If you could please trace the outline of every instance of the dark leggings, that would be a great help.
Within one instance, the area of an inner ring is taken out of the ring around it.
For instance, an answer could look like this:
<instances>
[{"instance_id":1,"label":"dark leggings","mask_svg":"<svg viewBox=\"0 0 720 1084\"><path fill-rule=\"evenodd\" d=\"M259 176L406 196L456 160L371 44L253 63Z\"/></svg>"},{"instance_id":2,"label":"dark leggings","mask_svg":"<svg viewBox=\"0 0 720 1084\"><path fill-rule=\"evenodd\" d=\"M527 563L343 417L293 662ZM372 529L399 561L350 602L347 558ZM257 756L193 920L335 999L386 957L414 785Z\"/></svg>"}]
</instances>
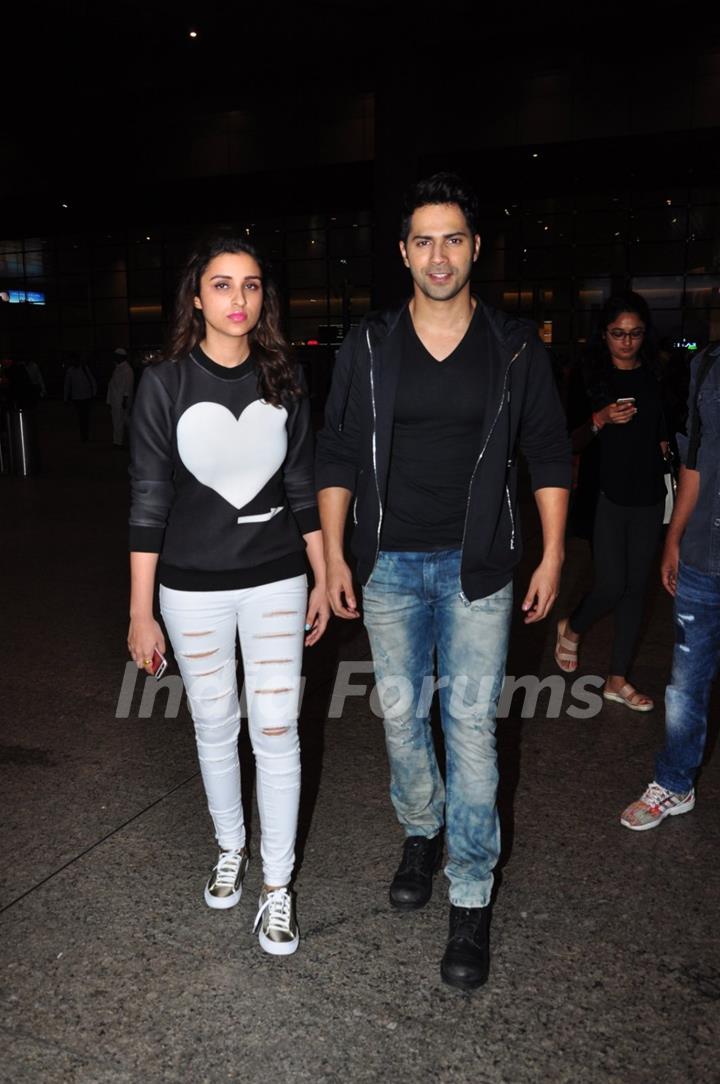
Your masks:
<instances>
[{"instance_id":1,"label":"dark leggings","mask_svg":"<svg viewBox=\"0 0 720 1084\"><path fill-rule=\"evenodd\" d=\"M595 578L593 587L570 616L569 624L572 631L582 635L604 614L613 610L615 615L615 629L609 674L627 675L639 635L643 615L647 585L662 526L664 502L648 507L626 507L613 503L602 493L598 500L593 533L593 551Z\"/></svg>"}]
</instances>

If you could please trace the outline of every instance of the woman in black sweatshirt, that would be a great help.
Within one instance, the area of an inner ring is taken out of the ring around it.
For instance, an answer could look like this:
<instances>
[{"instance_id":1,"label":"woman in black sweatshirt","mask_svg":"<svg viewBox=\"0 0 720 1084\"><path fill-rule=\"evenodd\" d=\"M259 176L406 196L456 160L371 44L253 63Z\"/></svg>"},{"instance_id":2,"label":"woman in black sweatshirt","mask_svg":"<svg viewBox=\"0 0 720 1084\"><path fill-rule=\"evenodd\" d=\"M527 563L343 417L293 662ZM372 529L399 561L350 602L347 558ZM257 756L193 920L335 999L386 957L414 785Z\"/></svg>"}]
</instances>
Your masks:
<instances>
[{"instance_id":1,"label":"woman in black sweatshirt","mask_svg":"<svg viewBox=\"0 0 720 1084\"><path fill-rule=\"evenodd\" d=\"M221 854L203 891L207 906L225 909L239 902L247 863L238 756L240 709L236 676L236 638L240 636L250 733L255 757L264 882L256 920L261 946L272 954L292 954L300 942L290 886L301 780L297 721L303 644L316 644L328 621L323 554L313 480L313 444L309 406L299 368L291 362L280 330L277 294L254 250L242 237L209 237L191 255L182 273L166 360L147 369L140 384L131 423L132 504L130 518L131 582L129 650L138 666L152 672L154 654L165 650L163 632L152 611L155 580L160 583L160 608L184 683L194 722L202 776ZM313 569L314 587L307 599L306 558Z\"/></svg>"}]
</instances>

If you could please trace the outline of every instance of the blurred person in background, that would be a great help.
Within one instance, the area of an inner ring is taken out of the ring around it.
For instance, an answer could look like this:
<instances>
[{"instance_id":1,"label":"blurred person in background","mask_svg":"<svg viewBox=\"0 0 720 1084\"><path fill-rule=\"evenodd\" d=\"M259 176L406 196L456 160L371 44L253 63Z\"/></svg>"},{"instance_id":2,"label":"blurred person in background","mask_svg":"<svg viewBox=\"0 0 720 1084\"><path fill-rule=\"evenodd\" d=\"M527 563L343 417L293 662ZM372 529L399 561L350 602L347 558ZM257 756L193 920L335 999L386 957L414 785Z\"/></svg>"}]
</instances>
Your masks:
<instances>
[{"instance_id":1,"label":"blurred person in background","mask_svg":"<svg viewBox=\"0 0 720 1084\"><path fill-rule=\"evenodd\" d=\"M115 361L115 366L108 385L106 401L111 410L113 433L113 446L118 447L123 447L125 443L125 435L132 405L135 380L133 370L127 358L127 352L124 348L120 347L114 351Z\"/></svg>"},{"instance_id":2,"label":"blurred person in background","mask_svg":"<svg viewBox=\"0 0 720 1084\"><path fill-rule=\"evenodd\" d=\"M558 667L571 674L577 667L580 640L598 619L610 611L615 615L615 628L611 658L603 696L635 711L646 712L655 707L651 698L635 689L627 678L639 637L651 569L662 530L666 491L664 478L668 441L659 376L653 364L650 310L642 297L630 290L610 297L602 308L598 328L585 361L585 382L588 405L586 420L572 431L574 451L585 445L580 485L586 488L580 503L594 504L592 539L594 586L572 613L558 622L555 657ZM588 498L589 478L593 478L597 491Z\"/></svg>"}]
</instances>

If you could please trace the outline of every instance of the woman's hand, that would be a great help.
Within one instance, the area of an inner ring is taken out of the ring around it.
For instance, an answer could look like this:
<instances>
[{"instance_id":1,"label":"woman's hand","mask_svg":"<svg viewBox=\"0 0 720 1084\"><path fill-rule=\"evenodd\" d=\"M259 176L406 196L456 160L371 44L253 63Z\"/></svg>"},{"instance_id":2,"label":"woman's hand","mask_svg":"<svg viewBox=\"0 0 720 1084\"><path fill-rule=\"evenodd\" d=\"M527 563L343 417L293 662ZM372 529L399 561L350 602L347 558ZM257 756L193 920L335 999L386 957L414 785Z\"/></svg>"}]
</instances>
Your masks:
<instances>
[{"instance_id":1,"label":"woman's hand","mask_svg":"<svg viewBox=\"0 0 720 1084\"><path fill-rule=\"evenodd\" d=\"M164 636L160 626L153 616L149 615L148 617L131 619L128 634L128 646L131 656L139 668L151 673L151 664L153 653L156 648L160 653L164 654L166 649Z\"/></svg>"},{"instance_id":2,"label":"woman's hand","mask_svg":"<svg viewBox=\"0 0 720 1084\"><path fill-rule=\"evenodd\" d=\"M305 638L305 646L311 646L318 642L327 627L330 615L330 609L325 582L316 583L309 595L307 613L305 621L306 626L309 630Z\"/></svg>"},{"instance_id":3,"label":"woman's hand","mask_svg":"<svg viewBox=\"0 0 720 1084\"><path fill-rule=\"evenodd\" d=\"M624 403L613 402L609 404L600 411L595 412L594 416L601 425L608 424L627 424L637 412L636 404L628 402Z\"/></svg>"}]
</instances>

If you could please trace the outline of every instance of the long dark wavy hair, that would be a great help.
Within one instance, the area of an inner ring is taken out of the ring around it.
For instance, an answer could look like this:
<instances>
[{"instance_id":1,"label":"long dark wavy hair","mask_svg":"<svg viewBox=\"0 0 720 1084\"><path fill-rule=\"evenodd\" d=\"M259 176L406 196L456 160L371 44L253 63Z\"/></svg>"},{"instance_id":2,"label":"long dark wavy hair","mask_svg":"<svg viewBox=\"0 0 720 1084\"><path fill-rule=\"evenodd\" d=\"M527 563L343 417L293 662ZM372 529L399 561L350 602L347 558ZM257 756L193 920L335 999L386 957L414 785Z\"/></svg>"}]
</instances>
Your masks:
<instances>
[{"instance_id":1,"label":"long dark wavy hair","mask_svg":"<svg viewBox=\"0 0 720 1084\"><path fill-rule=\"evenodd\" d=\"M181 272L164 358L174 361L184 357L205 337L205 321L202 311L194 306L194 298L199 295L201 278L211 260L223 254L247 254L258 263L262 280L263 298L262 312L257 324L247 335L257 368L259 392L264 399L276 407L303 394L297 379L296 368L290 357L290 349L280 328L280 308L277 290L255 248L242 237L231 232L214 232L199 239L192 248Z\"/></svg>"},{"instance_id":2,"label":"long dark wavy hair","mask_svg":"<svg viewBox=\"0 0 720 1084\"><path fill-rule=\"evenodd\" d=\"M605 335L607 329L623 312L635 315L645 326L645 332L637 358L659 380L660 374L656 360L656 345L650 310L644 298L632 290L626 290L614 294L607 299L600 312L597 323L589 342L587 351L583 360L583 370L586 392L594 410L601 409L615 399L611 387L611 378L613 366Z\"/></svg>"}]
</instances>

